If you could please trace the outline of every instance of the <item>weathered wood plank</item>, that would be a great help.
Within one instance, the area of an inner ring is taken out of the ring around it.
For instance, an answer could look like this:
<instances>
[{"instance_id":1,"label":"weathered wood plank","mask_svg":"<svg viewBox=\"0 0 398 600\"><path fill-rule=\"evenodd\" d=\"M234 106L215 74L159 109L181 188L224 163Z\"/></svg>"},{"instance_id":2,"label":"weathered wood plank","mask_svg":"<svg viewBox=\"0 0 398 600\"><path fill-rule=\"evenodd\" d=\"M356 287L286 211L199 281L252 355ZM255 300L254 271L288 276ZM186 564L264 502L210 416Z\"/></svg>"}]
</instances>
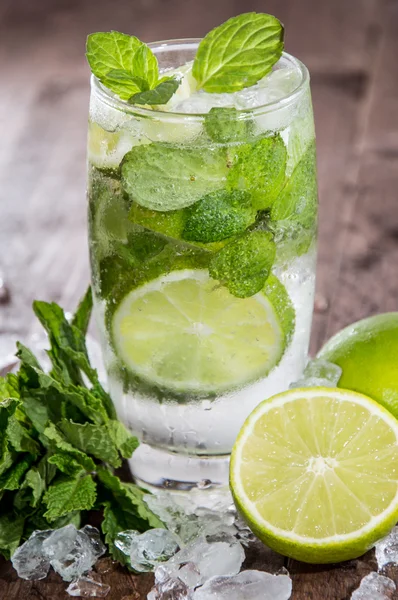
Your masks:
<instances>
[{"instance_id":1,"label":"weathered wood plank","mask_svg":"<svg viewBox=\"0 0 398 600\"><path fill-rule=\"evenodd\" d=\"M23 599L30 600L70 600L71 596L66 593L67 584L63 582L60 576L51 571L46 580L34 582L19 579L11 564L5 562L0 556L0 600L19 600ZM136 600L145 599L153 584L153 578L152 574L136 576L129 573L119 565L106 558L99 561L96 566L99 581L104 584L110 585L111 589L106 600Z\"/></svg>"},{"instance_id":2,"label":"weathered wood plank","mask_svg":"<svg viewBox=\"0 0 398 600\"><path fill-rule=\"evenodd\" d=\"M344 0L323 1L302 0L298 2L290 2L288 24L286 35L286 41L287 49L301 59L314 72L346 73L350 74L365 71L373 53L373 36L378 33L374 29L375 12L381 8L379 0L352 0L348 3Z\"/></svg>"},{"instance_id":3,"label":"weathered wood plank","mask_svg":"<svg viewBox=\"0 0 398 600\"><path fill-rule=\"evenodd\" d=\"M2 92L0 96L0 126L3 138L0 147L0 268L4 269L11 286L12 304L0 308L0 331L15 331L22 335L31 325L30 303L33 298L53 299L71 308L85 288L88 276L85 223L85 136L88 95L88 72L84 58L84 38L89 31L116 29L132 32L146 40L186 36L200 36L231 15L250 10L264 10L280 16L287 28L287 49L301 58L311 69L317 133L321 207L318 292L329 308L315 315L312 350L318 349L325 337L351 321L376 311L397 309L398 283L394 270L398 257L398 222L396 198L398 163L398 86L395 59L397 55L397 2L385 0L300 0L246 0L202 0L199 10L197 0L147 0L108 2L69 0L3 1L0 6L0 70L2 74ZM376 567L371 553L362 559L337 566L313 567L290 561L288 566L293 576L293 600L346 600L365 574ZM42 583L19 582L10 565L0 561L0 600L67 598L64 585L55 574ZM137 600L145 597L151 583L150 577L135 578L118 568L103 574L104 581L113 585L109 600ZM257 546L249 552L247 567L275 569L282 563Z\"/></svg>"},{"instance_id":4,"label":"weathered wood plank","mask_svg":"<svg viewBox=\"0 0 398 600\"><path fill-rule=\"evenodd\" d=\"M351 322L379 312L398 310L398 283L396 275L396 266L398 258L398 202L397 198L398 178L398 109L396 101L398 93L398 75L395 60L398 50L397 30L398 24L398 7L396 3L387 3L384 15L383 33L368 99L369 105L366 124L357 152L360 162L354 193L352 216L345 235L339 275L335 283L335 292L332 299L327 328L328 336Z\"/></svg>"}]
</instances>

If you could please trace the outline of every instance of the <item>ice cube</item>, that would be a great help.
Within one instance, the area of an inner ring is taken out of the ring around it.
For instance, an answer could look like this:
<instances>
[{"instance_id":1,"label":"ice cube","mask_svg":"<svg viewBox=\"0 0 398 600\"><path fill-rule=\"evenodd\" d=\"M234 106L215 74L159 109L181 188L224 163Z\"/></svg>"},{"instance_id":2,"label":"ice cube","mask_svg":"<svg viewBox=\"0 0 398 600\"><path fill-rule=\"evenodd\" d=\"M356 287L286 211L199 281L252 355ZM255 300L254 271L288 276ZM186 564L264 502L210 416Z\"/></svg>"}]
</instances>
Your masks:
<instances>
[{"instance_id":1,"label":"ice cube","mask_svg":"<svg viewBox=\"0 0 398 600\"><path fill-rule=\"evenodd\" d=\"M180 84L176 91L168 102L164 105L157 108L167 111L175 111L175 107L184 100L188 98L195 92L197 85L196 81L192 74L193 61L174 69L164 70L160 73L164 76L172 77L174 76L180 80Z\"/></svg>"},{"instance_id":2,"label":"ice cube","mask_svg":"<svg viewBox=\"0 0 398 600\"><path fill-rule=\"evenodd\" d=\"M375 572L373 572L362 579L359 587L353 593L350 600L391 600L396 589L396 585L390 578L382 576Z\"/></svg>"},{"instance_id":3,"label":"ice cube","mask_svg":"<svg viewBox=\"0 0 398 600\"><path fill-rule=\"evenodd\" d=\"M185 547L167 562L157 568L155 572L155 579L161 581L166 579L179 577L185 584L191 587L197 587L212 577L223 575L233 575L238 573L244 560L245 556L242 546L233 538L233 543L219 542L209 543L203 538L199 538L198 540ZM191 568L188 570L183 567L191 562L195 567L195 573Z\"/></svg>"},{"instance_id":4,"label":"ice cube","mask_svg":"<svg viewBox=\"0 0 398 600\"><path fill-rule=\"evenodd\" d=\"M95 580L90 577L83 576L76 580L72 582L68 587L66 591L70 596L87 598L90 597L94 597L105 598L108 594L111 589L109 585L103 584Z\"/></svg>"},{"instance_id":5,"label":"ice cube","mask_svg":"<svg viewBox=\"0 0 398 600\"><path fill-rule=\"evenodd\" d=\"M203 492L200 494L190 494L185 497L173 496L170 494L148 495L143 498L154 513L164 522L168 529L174 532L179 538L183 544L188 544L199 537L209 537L213 538L218 535L237 535L237 530L234 525L235 512L230 510L231 502L229 497L224 494L222 500L217 496L217 506L221 506L222 510L215 510L202 506L198 505L203 499Z\"/></svg>"},{"instance_id":6,"label":"ice cube","mask_svg":"<svg viewBox=\"0 0 398 600\"><path fill-rule=\"evenodd\" d=\"M146 572L153 571L159 563L167 562L179 550L179 546L173 533L165 529L152 529L132 539L129 552L131 567L138 572Z\"/></svg>"},{"instance_id":7,"label":"ice cube","mask_svg":"<svg viewBox=\"0 0 398 600\"><path fill-rule=\"evenodd\" d=\"M201 587L194 592L193 600L288 600L292 592L292 583L290 577L283 575L272 575L268 573L252 570L248 570L240 573L240 574L228 577L217 577L208 581Z\"/></svg>"},{"instance_id":8,"label":"ice cube","mask_svg":"<svg viewBox=\"0 0 398 600\"><path fill-rule=\"evenodd\" d=\"M235 99L234 94L226 93L208 93L201 90L196 92L176 105L174 109L175 112L190 114L205 114L215 107L234 107L235 103Z\"/></svg>"},{"instance_id":9,"label":"ice cube","mask_svg":"<svg viewBox=\"0 0 398 600\"><path fill-rule=\"evenodd\" d=\"M290 389L302 387L336 387L342 375L342 368L335 364L325 360L319 359L314 359L309 362L304 371L302 378L290 385Z\"/></svg>"},{"instance_id":10,"label":"ice cube","mask_svg":"<svg viewBox=\"0 0 398 600\"><path fill-rule=\"evenodd\" d=\"M191 589L178 578L169 578L156 584L146 598L149 600L192 600L193 594L193 590Z\"/></svg>"},{"instance_id":11,"label":"ice cube","mask_svg":"<svg viewBox=\"0 0 398 600\"><path fill-rule=\"evenodd\" d=\"M96 535L94 539L92 531L95 528L90 528L90 536L84 531L78 531L73 525L69 525L53 532L43 543L43 551L49 560L51 565L58 574L66 581L71 581L81 576L88 571L95 563L98 557L105 551L105 547L100 545Z\"/></svg>"},{"instance_id":12,"label":"ice cube","mask_svg":"<svg viewBox=\"0 0 398 600\"><path fill-rule=\"evenodd\" d=\"M118 533L115 539L114 544L125 556L129 558L132 547L134 542L136 538L140 536L140 532L133 530L128 530Z\"/></svg>"},{"instance_id":13,"label":"ice cube","mask_svg":"<svg viewBox=\"0 0 398 600\"><path fill-rule=\"evenodd\" d=\"M186 500L186 498L182 496L173 495L169 493L160 493L156 495L148 494L144 495L143 499L150 509L162 520L165 525L169 528L169 525L174 525L175 521L185 517L188 514L193 514L194 508L190 502Z\"/></svg>"},{"instance_id":14,"label":"ice cube","mask_svg":"<svg viewBox=\"0 0 398 600\"><path fill-rule=\"evenodd\" d=\"M46 530L44 531L35 531L27 541L16 550L12 557L12 563L20 578L28 580L40 580L46 577L50 568L50 564L49 560L43 553L43 542L52 534L52 530Z\"/></svg>"},{"instance_id":15,"label":"ice cube","mask_svg":"<svg viewBox=\"0 0 398 600\"><path fill-rule=\"evenodd\" d=\"M296 89L299 84L300 79L300 75L296 68L283 68L274 70L259 81L254 85L233 94L236 108L247 109L258 107L273 102L277 101L289 94Z\"/></svg>"},{"instance_id":16,"label":"ice cube","mask_svg":"<svg viewBox=\"0 0 398 600\"><path fill-rule=\"evenodd\" d=\"M81 533L86 535L89 540L93 552L98 559L101 556L106 553L106 548L105 544L101 541L100 533L98 529L89 525L85 525L80 531Z\"/></svg>"},{"instance_id":17,"label":"ice cube","mask_svg":"<svg viewBox=\"0 0 398 600\"><path fill-rule=\"evenodd\" d=\"M390 563L398 564L398 527L394 527L390 533L390 534L378 541L375 546L375 552L378 565L378 569L381 570L385 566Z\"/></svg>"},{"instance_id":18,"label":"ice cube","mask_svg":"<svg viewBox=\"0 0 398 600\"><path fill-rule=\"evenodd\" d=\"M257 540L256 536L252 532L246 523L240 516L241 515L236 515L235 518L234 525L237 531L237 535L236 536L238 540L242 545L247 546L253 542Z\"/></svg>"},{"instance_id":19,"label":"ice cube","mask_svg":"<svg viewBox=\"0 0 398 600\"><path fill-rule=\"evenodd\" d=\"M49 560L61 558L72 550L74 546L78 531L72 523L62 528L53 531L43 542L43 552Z\"/></svg>"}]
</instances>

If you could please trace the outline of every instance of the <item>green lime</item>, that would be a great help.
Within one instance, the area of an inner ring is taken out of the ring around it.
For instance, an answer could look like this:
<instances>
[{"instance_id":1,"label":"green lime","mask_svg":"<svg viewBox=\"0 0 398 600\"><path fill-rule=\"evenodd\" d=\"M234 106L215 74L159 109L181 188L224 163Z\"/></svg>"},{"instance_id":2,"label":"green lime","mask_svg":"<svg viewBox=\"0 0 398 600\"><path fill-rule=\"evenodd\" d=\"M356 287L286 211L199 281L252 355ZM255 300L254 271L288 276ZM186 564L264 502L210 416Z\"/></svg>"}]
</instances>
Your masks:
<instances>
[{"instance_id":1,"label":"green lime","mask_svg":"<svg viewBox=\"0 0 398 600\"><path fill-rule=\"evenodd\" d=\"M276 305L262 292L250 298L238 299L211 279L206 269L179 269L160 276L132 289L123 299L113 314L111 326L113 342L117 354L131 373L153 385L176 392L217 394L229 389L237 388L266 375L280 361L294 326L294 317L287 321L285 316L277 313L291 306L283 286L274 277L268 287Z\"/></svg>"},{"instance_id":2,"label":"green lime","mask_svg":"<svg viewBox=\"0 0 398 600\"><path fill-rule=\"evenodd\" d=\"M313 563L329 563L356 558L371 548L375 541L385 535L398 520L398 421L378 403L364 395L343 389L318 387L291 390L273 397L260 404L248 418L240 432L232 452L230 472L230 484L236 504L253 531L263 542L276 551L301 561Z\"/></svg>"},{"instance_id":3,"label":"green lime","mask_svg":"<svg viewBox=\"0 0 398 600\"><path fill-rule=\"evenodd\" d=\"M349 326L330 339L319 353L319 357L339 365L344 370L338 385L343 388L350 389L367 395L378 401L398 418L398 312L378 315L357 322Z\"/></svg>"}]
</instances>

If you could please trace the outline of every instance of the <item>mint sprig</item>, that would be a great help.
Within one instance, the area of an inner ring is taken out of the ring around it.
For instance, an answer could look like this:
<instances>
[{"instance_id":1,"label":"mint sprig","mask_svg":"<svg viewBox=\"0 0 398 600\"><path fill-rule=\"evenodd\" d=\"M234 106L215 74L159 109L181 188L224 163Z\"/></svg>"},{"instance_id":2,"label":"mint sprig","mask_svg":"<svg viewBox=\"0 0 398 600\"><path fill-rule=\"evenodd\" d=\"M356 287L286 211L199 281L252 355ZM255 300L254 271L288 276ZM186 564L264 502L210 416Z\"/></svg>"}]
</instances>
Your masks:
<instances>
[{"instance_id":1,"label":"mint sprig","mask_svg":"<svg viewBox=\"0 0 398 600\"><path fill-rule=\"evenodd\" d=\"M268 73L281 56L284 46L283 40L284 32L283 26L277 18L271 15L253 12L239 15L230 19L207 34L200 44L193 65L193 75L198 83L198 88L212 93L235 92L253 85Z\"/></svg>"},{"instance_id":2,"label":"mint sprig","mask_svg":"<svg viewBox=\"0 0 398 600\"><path fill-rule=\"evenodd\" d=\"M181 81L174 77L160 77L157 58L148 46L137 38L115 31L104 33L95 33L88 36L86 56L93 73L106 87L115 93L122 99L134 104L159 105L167 103L178 87Z\"/></svg>"},{"instance_id":3,"label":"mint sprig","mask_svg":"<svg viewBox=\"0 0 398 600\"><path fill-rule=\"evenodd\" d=\"M62 309L54 303L34 302L34 310L48 334L50 346L48 353L52 363L52 371L45 373L33 353L22 344L18 344L18 356L21 362L19 372L0 379L0 553L8 559L22 541L35 529L48 529L72 523L78 526L86 511L103 508L109 514L110 503L115 514L125 513L129 515L128 523L143 531L162 524L149 510L143 501L143 492L137 485L122 483L114 473L114 469L120 466L123 458L129 458L139 443L117 419L110 397L100 384L96 370L90 365L85 340L92 309L92 297L89 289L70 323ZM108 519L104 520L103 532L113 552L113 538L117 533L117 523L109 530Z\"/></svg>"}]
</instances>

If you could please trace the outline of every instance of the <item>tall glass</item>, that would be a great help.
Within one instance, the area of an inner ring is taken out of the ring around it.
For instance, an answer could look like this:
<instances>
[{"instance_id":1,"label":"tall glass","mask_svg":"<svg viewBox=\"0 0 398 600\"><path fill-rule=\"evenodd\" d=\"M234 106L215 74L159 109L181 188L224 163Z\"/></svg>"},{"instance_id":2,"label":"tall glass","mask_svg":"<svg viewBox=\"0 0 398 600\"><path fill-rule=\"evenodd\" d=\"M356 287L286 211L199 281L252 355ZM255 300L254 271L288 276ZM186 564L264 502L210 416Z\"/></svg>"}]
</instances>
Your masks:
<instances>
[{"instance_id":1,"label":"tall glass","mask_svg":"<svg viewBox=\"0 0 398 600\"><path fill-rule=\"evenodd\" d=\"M315 277L317 199L314 127L307 68L296 59L285 53L274 70L289 69L290 87L275 100L248 110L214 110L207 114L184 114L128 105L114 96L93 77L90 103L88 181L90 254L96 315L112 398L121 419L142 442L130 462L134 476L146 485L183 489L198 485L227 483L228 457L242 423L260 401L284 390L300 376L306 362L312 314ZM174 68L193 60L199 40L179 40L151 44L162 69ZM228 96L220 95L220 107Z\"/></svg>"}]
</instances>

